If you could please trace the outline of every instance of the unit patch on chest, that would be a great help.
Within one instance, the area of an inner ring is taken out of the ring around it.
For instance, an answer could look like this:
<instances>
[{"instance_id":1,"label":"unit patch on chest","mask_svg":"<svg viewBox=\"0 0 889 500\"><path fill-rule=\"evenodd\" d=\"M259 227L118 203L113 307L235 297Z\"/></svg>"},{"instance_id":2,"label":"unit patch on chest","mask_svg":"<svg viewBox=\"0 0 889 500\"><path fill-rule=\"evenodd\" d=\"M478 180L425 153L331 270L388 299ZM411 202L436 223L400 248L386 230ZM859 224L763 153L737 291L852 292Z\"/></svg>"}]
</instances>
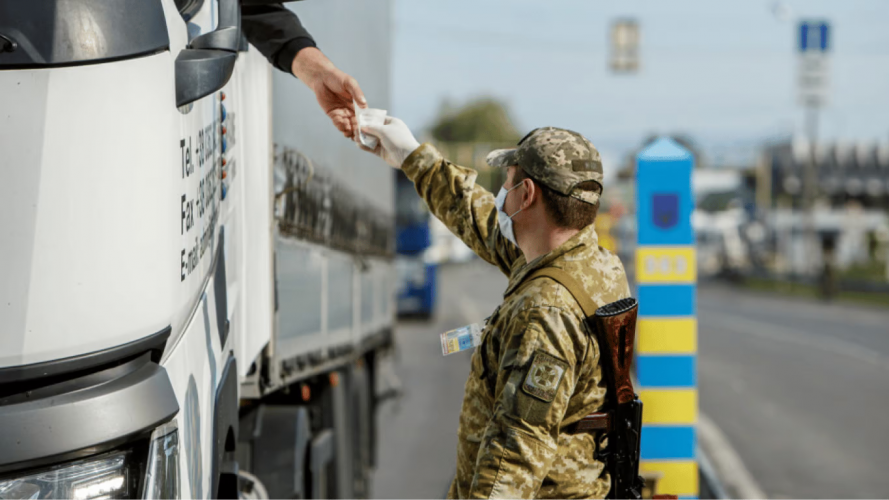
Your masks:
<instances>
[{"instance_id":1,"label":"unit patch on chest","mask_svg":"<svg viewBox=\"0 0 889 500\"><path fill-rule=\"evenodd\" d=\"M559 359L543 351L536 351L534 355L533 361L521 388L527 393L546 402L552 402L555 396L560 383L568 365L565 361Z\"/></svg>"}]
</instances>

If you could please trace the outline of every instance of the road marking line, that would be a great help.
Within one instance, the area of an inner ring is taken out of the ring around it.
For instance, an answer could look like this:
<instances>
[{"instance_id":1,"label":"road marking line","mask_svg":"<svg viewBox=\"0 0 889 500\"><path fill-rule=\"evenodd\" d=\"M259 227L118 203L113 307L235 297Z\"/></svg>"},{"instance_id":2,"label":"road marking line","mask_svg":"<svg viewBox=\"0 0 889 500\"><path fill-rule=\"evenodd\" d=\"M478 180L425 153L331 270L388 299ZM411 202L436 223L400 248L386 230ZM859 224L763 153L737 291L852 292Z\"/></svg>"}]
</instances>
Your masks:
<instances>
[{"instance_id":1,"label":"road marking line","mask_svg":"<svg viewBox=\"0 0 889 500\"><path fill-rule=\"evenodd\" d=\"M701 446L712 464L716 470L717 475L722 481L729 492L734 493L734 498L749 499L764 499L768 497L760 487L744 464L743 461L719 428L705 413L699 413L698 434Z\"/></svg>"},{"instance_id":2,"label":"road marking line","mask_svg":"<svg viewBox=\"0 0 889 500\"><path fill-rule=\"evenodd\" d=\"M751 334L768 339L788 343L818 348L831 354L840 354L885 368L889 368L889 358L855 343L801 330L796 328L780 326L774 324L723 313L706 312L701 315L699 320L705 323L718 322L721 327L740 333Z\"/></svg>"}]
</instances>

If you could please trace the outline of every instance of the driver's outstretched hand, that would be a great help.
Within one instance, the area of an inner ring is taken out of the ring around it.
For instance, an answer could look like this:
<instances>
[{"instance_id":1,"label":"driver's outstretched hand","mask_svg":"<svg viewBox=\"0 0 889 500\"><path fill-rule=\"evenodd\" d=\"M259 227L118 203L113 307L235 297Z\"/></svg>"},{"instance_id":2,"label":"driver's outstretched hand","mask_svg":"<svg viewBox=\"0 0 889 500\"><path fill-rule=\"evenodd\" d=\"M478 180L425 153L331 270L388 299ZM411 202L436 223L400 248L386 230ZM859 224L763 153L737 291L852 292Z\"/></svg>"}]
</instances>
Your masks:
<instances>
[{"instance_id":1,"label":"driver's outstretched hand","mask_svg":"<svg viewBox=\"0 0 889 500\"><path fill-rule=\"evenodd\" d=\"M346 138L353 139L357 132L358 127L353 102L357 103L360 108L367 108L366 99L357 81L352 77L339 69L319 50L313 47L308 47L299 51L292 64L291 70L294 75L301 80L313 91L320 106L336 127Z\"/></svg>"}]
</instances>

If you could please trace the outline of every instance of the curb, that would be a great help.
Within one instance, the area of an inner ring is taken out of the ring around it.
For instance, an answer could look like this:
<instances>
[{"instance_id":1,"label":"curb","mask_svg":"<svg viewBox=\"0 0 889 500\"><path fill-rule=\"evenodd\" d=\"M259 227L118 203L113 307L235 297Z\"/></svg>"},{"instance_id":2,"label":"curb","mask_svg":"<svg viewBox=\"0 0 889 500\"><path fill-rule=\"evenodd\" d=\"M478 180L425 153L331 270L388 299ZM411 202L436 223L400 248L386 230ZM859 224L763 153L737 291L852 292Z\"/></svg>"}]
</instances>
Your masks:
<instances>
[{"instance_id":1,"label":"curb","mask_svg":"<svg viewBox=\"0 0 889 500\"><path fill-rule=\"evenodd\" d=\"M763 499L767 497L745 465L726 437L714 422L705 413L699 413L698 432L700 447L699 457L706 459L700 462L701 472L703 476L705 467L710 469L707 478L713 478L713 484L727 496L718 498L754 499Z\"/></svg>"},{"instance_id":2,"label":"curb","mask_svg":"<svg viewBox=\"0 0 889 500\"><path fill-rule=\"evenodd\" d=\"M699 468L699 473L701 484L699 489L701 498L722 500L731 498L728 494L722 482L716 473L709 458L699 445L696 449L696 456Z\"/></svg>"}]
</instances>

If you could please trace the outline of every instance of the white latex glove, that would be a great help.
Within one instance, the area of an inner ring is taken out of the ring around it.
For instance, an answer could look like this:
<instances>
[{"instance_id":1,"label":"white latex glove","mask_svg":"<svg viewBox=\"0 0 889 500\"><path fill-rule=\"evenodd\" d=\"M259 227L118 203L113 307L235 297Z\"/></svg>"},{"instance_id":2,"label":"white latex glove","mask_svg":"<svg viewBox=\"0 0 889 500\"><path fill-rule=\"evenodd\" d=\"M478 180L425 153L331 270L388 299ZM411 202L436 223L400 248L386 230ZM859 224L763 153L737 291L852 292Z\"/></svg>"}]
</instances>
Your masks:
<instances>
[{"instance_id":1,"label":"white latex glove","mask_svg":"<svg viewBox=\"0 0 889 500\"><path fill-rule=\"evenodd\" d=\"M359 144L360 148L378 155L392 167L400 169L407 157L420 146L405 123L397 118L387 116L383 125L367 125L361 128L365 134L372 135L380 139L379 145L373 150Z\"/></svg>"}]
</instances>

